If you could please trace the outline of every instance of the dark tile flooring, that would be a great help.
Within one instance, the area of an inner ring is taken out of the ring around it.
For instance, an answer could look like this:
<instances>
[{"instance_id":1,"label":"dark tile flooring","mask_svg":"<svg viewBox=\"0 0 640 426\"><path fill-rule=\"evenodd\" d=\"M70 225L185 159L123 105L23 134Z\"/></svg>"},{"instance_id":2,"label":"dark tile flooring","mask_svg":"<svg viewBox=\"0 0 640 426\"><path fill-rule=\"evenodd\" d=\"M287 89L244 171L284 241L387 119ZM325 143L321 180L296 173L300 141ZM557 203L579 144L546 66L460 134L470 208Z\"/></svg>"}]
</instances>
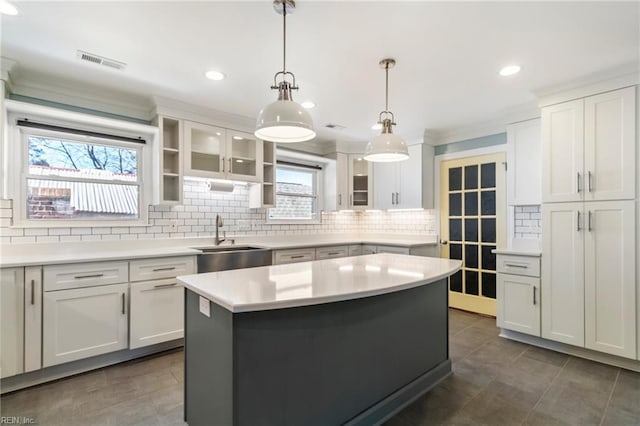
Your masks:
<instances>
[{"instance_id":1,"label":"dark tile flooring","mask_svg":"<svg viewBox=\"0 0 640 426\"><path fill-rule=\"evenodd\" d=\"M454 374L387 422L387 426L446 425L640 425L640 374L510 341L500 338L493 319L459 311L450 310L450 351ZM182 425L183 395L183 352L179 350L129 362L4 395L0 400L0 415L5 416L25 416L35 419L39 425L159 425Z\"/></svg>"}]
</instances>

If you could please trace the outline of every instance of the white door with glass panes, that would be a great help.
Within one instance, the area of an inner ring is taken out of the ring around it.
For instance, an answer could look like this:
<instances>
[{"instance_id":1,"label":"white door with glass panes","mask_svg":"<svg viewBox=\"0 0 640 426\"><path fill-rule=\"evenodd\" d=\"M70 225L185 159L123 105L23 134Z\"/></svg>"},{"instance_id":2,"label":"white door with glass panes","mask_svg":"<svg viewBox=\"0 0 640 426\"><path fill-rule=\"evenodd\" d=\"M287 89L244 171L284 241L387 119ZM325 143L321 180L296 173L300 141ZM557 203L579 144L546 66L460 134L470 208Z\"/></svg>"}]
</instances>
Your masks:
<instances>
[{"instance_id":1,"label":"white door with glass panes","mask_svg":"<svg viewBox=\"0 0 640 426\"><path fill-rule=\"evenodd\" d=\"M492 253L493 248L505 246L506 236L506 226L505 153L493 154L441 161L440 169L441 257L462 260L463 268L449 278L449 303L451 307L494 316L496 315L496 255Z\"/></svg>"}]
</instances>

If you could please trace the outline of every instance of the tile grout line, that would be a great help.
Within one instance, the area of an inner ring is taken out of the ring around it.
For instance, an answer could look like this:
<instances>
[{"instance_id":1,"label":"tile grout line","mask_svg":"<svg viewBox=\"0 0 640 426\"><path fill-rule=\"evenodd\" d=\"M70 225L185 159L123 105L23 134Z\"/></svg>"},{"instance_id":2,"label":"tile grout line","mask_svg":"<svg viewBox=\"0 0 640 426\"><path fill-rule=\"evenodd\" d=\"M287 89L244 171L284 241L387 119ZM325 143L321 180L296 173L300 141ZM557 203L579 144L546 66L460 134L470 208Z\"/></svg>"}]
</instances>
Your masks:
<instances>
[{"instance_id":1,"label":"tile grout line","mask_svg":"<svg viewBox=\"0 0 640 426\"><path fill-rule=\"evenodd\" d=\"M553 378L534 406L531 409L524 420L521 424L526 424L532 412L534 412L537 407L549 391L569 362L572 356L569 356L555 376Z\"/></svg>"},{"instance_id":2,"label":"tile grout line","mask_svg":"<svg viewBox=\"0 0 640 426\"><path fill-rule=\"evenodd\" d=\"M613 395L614 392L618 382L621 371L621 370L622 369L618 368L617 374L608 399L605 407L602 414L601 420L599 424L601 426L602 426L608 409L610 405Z\"/></svg>"}]
</instances>

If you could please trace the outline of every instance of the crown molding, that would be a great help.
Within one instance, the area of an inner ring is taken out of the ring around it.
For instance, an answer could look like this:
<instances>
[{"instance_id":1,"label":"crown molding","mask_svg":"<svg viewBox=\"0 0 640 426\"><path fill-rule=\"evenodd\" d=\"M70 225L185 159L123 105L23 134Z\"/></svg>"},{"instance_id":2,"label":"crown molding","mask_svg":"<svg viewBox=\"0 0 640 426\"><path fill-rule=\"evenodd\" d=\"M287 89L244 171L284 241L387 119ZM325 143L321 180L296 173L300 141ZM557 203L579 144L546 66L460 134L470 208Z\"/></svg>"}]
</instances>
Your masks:
<instances>
[{"instance_id":1,"label":"crown molding","mask_svg":"<svg viewBox=\"0 0 640 426\"><path fill-rule=\"evenodd\" d=\"M580 98L587 96L636 85L640 83L640 63L634 62L610 69L587 75L583 77L556 85L535 90L534 93L539 101L538 105L542 107Z\"/></svg>"},{"instance_id":2,"label":"crown molding","mask_svg":"<svg viewBox=\"0 0 640 426\"><path fill-rule=\"evenodd\" d=\"M199 106L176 100L159 96L153 96L152 101L155 106L152 111L153 115L160 115L186 119L198 122L227 128L240 131L251 133L255 130L256 118L229 113L214 109Z\"/></svg>"}]
</instances>

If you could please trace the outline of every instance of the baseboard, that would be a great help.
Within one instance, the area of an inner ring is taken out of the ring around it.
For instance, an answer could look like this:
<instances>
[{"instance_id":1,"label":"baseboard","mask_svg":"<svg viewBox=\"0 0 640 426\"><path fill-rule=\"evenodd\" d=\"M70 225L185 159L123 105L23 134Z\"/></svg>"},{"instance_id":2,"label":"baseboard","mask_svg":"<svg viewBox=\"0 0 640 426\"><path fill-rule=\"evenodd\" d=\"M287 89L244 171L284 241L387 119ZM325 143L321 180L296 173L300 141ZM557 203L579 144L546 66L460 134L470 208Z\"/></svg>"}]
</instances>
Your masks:
<instances>
[{"instance_id":1,"label":"baseboard","mask_svg":"<svg viewBox=\"0 0 640 426\"><path fill-rule=\"evenodd\" d=\"M620 357L570 345L545 339L540 337L525 334L505 329L501 329L500 336L504 338L555 351L582 358L634 371L640 372L640 361Z\"/></svg>"},{"instance_id":2,"label":"baseboard","mask_svg":"<svg viewBox=\"0 0 640 426\"><path fill-rule=\"evenodd\" d=\"M53 366L34 371L0 379L0 394L11 392L32 386L56 380L93 370L172 349L184 346L184 338L132 350L127 349L84 359Z\"/></svg>"}]
</instances>

